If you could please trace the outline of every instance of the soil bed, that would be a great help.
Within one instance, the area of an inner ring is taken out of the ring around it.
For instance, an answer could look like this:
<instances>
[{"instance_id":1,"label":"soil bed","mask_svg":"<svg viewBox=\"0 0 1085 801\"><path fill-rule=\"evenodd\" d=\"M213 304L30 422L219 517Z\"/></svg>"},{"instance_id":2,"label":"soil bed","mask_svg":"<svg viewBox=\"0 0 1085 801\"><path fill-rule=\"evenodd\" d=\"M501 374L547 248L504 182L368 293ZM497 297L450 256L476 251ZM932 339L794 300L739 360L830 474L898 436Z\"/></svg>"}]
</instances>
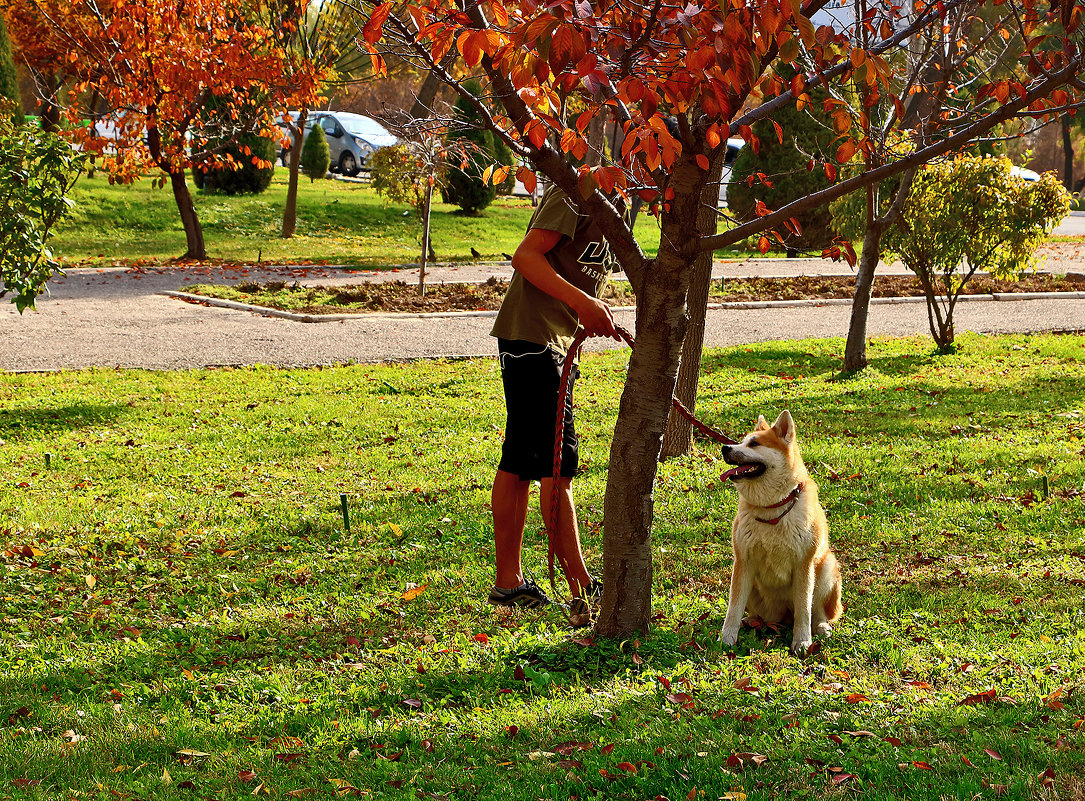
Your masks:
<instances>
[{"instance_id":1,"label":"soil bed","mask_svg":"<svg viewBox=\"0 0 1085 801\"><path fill-rule=\"evenodd\" d=\"M488 282L476 284L453 283L428 285L425 296L419 296L416 285L403 282L367 283L346 287L305 286L280 282L242 283L235 286L201 285L187 289L193 293L287 311L310 314L389 312L418 313L423 312L495 310L499 307L508 283L492 277ZM854 278L850 276L805 277L725 279L712 281L710 302L721 302L852 298ZM964 294L1076 291L1085 291L1085 275L1033 274L1016 281L996 280L986 276L975 277L966 286ZM876 278L873 290L874 297L917 297L923 295L918 280L910 276L883 276ZM634 305L634 299L627 282L613 282L606 287L604 299L613 305Z\"/></svg>"}]
</instances>

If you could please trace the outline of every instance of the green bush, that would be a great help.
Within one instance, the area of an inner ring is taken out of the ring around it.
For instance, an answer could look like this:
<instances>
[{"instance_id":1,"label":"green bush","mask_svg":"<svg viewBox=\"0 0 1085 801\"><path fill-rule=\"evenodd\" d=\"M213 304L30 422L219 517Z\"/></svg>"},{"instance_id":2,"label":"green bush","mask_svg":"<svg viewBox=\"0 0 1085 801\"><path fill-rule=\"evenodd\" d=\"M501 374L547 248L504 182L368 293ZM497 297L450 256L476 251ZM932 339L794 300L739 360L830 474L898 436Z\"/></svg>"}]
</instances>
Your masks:
<instances>
[{"instance_id":1,"label":"green bush","mask_svg":"<svg viewBox=\"0 0 1085 801\"><path fill-rule=\"evenodd\" d=\"M268 188L274 175L274 161L277 157L276 143L272 139L252 134L244 134L226 148L225 154L230 157L231 161L206 167L198 166L193 170L196 187L208 193L220 193L232 196L246 194L260 194ZM261 166L255 165L254 160L264 162Z\"/></svg>"},{"instance_id":2,"label":"green bush","mask_svg":"<svg viewBox=\"0 0 1085 801\"><path fill-rule=\"evenodd\" d=\"M300 161L300 169L312 182L318 179L323 179L328 173L330 166L330 152L325 133L320 125L316 124L311 127L305 136Z\"/></svg>"},{"instance_id":3,"label":"green bush","mask_svg":"<svg viewBox=\"0 0 1085 801\"><path fill-rule=\"evenodd\" d=\"M421 208L425 195L425 182L428 178L428 172L421 160L413 153L408 145L401 143L393 146L380 148L368 160L371 173L371 187L380 195L389 201L408 204L416 209Z\"/></svg>"},{"instance_id":4,"label":"green bush","mask_svg":"<svg viewBox=\"0 0 1085 801\"><path fill-rule=\"evenodd\" d=\"M954 339L953 315L956 303L968 280L980 269L1003 279L1015 279L1032 264L1034 251L1069 211L1070 197L1053 172L1044 173L1038 181L1029 181L1013 175L1011 162L1006 158L961 156L952 160L926 166L918 172L904 206L896 222L885 230L882 243L885 253L898 258L918 277L927 300L931 333L942 353L952 350ZM865 193L856 192L831 204L837 230L856 240L862 235Z\"/></svg>"},{"instance_id":5,"label":"green bush","mask_svg":"<svg viewBox=\"0 0 1085 801\"><path fill-rule=\"evenodd\" d=\"M734 164L727 192L728 208L739 220L756 218L755 205L760 200L770 209L777 210L793 201L828 187L829 181L821 168L808 169L810 158L827 152L834 136L831 124L822 119L825 91L810 90L811 102L802 112L792 103L773 114L772 119L782 128L783 140L782 144L771 120L762 120L752 126L759 143L759 152L755 154L751 146L743 147ZM833 239L830 229L831 216L825 205L795 215L802 227L799 237L783 228L778 230L788 247L800 250L822 250ZM747 179L763 172L771 187L754 179L751 186Z\"/></svg>"},{"instance_id":6,"label":"green bush","mask_svg":"<svg viewBox=\"0 0 1085 801\"><path fill-rule=\"evenodd\" d=\"M21 124L25 119L21 108L17 74L15 68L11 45L5 21L0 14L0 99L8 99L14 104L10 112L6 111L16 124Z\"/></svg>"},{"instance_id":7,"label":"green bush","mask_svg":"<svg viewBox=\"0 0 1085 801\"><path fill-rule=\"evenodd\" d=\"M487 207L496 198L497 190L491 183L483 181L483 172L494 160L495 147L492 133L480 127L482 123L480 116L472 106L461 97L455 102L454 113L457 127L446 136L453 155L445 184L442 188L442 198L445 203L459 206L465 214L474 215ZM481 91L477 81L469 81L464 85L468 92L478 97Z\"/></svg>"},{"instance_id":8,"label":"green bush","mask_svg":"<svg viewBox=\"0 0 1085 801\"><path fill-rule=\"evenodd\" d=\"M53 228L69 211L71 204L67 197L79 175L84 161L84 155L74 151L66 141L31 124L16 125L8 113L0 113L0 298L12 292L12 300L19 311L33 307L35 299L51 276L59 271L47 243Z\"/></svg>"}]
</instances>

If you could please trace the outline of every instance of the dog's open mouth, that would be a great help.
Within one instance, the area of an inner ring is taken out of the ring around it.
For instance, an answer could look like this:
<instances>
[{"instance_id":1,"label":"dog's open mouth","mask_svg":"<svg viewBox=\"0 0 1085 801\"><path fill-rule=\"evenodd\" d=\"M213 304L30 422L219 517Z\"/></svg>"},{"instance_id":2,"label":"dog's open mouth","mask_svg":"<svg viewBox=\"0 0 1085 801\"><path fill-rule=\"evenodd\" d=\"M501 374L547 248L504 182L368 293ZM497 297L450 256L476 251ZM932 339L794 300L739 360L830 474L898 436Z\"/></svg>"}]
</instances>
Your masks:
<instances>
[{"instance_id":1,"label":"dog's open mouth","mask_svg":"<svg viewBox=\"0 0 1085 801\"><path fill-rule=\"evenodd\" d=\"M721 474L721 480L736 480L746 478L753 478L762 474L765 470L765 464L758 462L752 462L738 465Z\"/></svg>"}]
</instances>

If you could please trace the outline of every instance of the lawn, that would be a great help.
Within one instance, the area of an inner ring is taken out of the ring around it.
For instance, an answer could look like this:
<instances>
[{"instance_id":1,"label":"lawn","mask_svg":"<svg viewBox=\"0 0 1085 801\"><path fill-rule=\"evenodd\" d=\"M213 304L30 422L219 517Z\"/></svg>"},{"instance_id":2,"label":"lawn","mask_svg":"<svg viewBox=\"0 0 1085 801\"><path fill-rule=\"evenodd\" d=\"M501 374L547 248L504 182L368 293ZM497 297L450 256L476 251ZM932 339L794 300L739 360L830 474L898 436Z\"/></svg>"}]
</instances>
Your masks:
<instances>
[{"instance_id":1,"label":"lawn","mask_svg":"<svg viewBox=\"0 0 1085 801\"><path fill-rule=\"evenodd\" d=\"M88 371L0 377L0 798L209 799L275 797L547 799L1006 798L1085 798L1085 512L1081 503L1085 473L1085 351L1079 336L964 336L955 355L935 357L926 338L873 340L872 367L855 379L837 378L841 340L780 342L706 352L699 408L705 419L734 434L789 407L827 512L844 575L845 616L818 653L802 661L788 655L789 632L745 630L733 651L717 642L726 602L734 489L720 484L719 447L698 441L693 455L661 465L656 496L654 628L636 640L602 641L568 630L559 611L498 614L484 603L492 578L488 494L504 420L495 361L439 361L310 370ZM577 399L585 466L577 485L589 564L598 569L606 458L627 354L585 355ZM541 578L546 566L539 514L531 511L526 560ZM339 496L347 497L351 531L345 531Z\"/></svg>"},{"instance_id":2,"label":"lawn","mask_svg":"<svg viewBox=\"0 0 1085 801\"><path fill-rule=\"evenodd\" d=\"M421 226L413 211L400 204L387 204L368 185L332 180L312 182L304 178L299 184L297 236L287 241L279 237L286 194L286 171L279 168L269 190L256 196L193 195L211 260L284 263L311 262L372 267L417 262L420 250ZM129 186L113 186L100 174L93 178L82 178L71 195L75 205L71 216L60 226L52 243L57 256L67 265L112 263L123 260L162 261L177 257L186 251L185 236L171 191L153 188L148 180ZM512 253L522 238L532 212L528 198L501 197L477 217L462 217L455 206L436 204L432 218L432 242L439 261L470 261L473 247L487 260L503 260L503 253ZM653 256L658 245L657 221L641 214L635 231L645 250Z\"/></svg>"}]
</instances>

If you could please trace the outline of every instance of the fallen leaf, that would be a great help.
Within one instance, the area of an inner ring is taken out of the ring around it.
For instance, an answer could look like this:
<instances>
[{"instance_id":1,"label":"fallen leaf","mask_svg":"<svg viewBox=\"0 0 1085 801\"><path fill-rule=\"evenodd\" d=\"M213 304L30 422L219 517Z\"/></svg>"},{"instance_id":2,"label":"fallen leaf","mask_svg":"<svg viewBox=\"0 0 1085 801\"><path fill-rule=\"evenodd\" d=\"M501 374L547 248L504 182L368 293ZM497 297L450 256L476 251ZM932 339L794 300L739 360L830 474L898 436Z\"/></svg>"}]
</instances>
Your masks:
<instances>
[{"instance_id":1,"label":"fallen leaf","mask_svg":"<svg viewBox=\"0 0 1085 801\"><path fill-rule=\"evenodd\" d=\"M400 595L401 599L406 601L410 601L417 597L425 591L429 584L425 584L408 590Z\"/></svg>"},{"instance_id":2,"label":"fallen leaf","mask_svg":"<svg viewBox=\"0 0 1085 801\"><path fill-rule=\"evenodd\" d=\"M854 774L846 773L840 772L842 773L837 773L832 776L831 781L833 785L841 785L853 779L859 778Z\"/></svg>"},{"instance_id":3,"label":"fallen leaf","mask_svg":"<svg viewBox=\"0 0 1085 801\"><path fill-rule=\"evenodd\" d=\"M484 645L488 645L488 635L483 632L475 634L473 639L477 642Z\"/></svg>"},{"instance_id":4,"label":"fallen leaf","mask_svg":"<svg viewBox=\"0 0 1085 801\"><path fill-rule=\"evenodd\" d=\"M993 688L985 692L969 695L958 703L958 705L976 705L984 703L990 703L997 699L997 691Z\"/></svg>"},{"instance_id":5,"label":"fallen leaf","mask_svg":"<svg viewBox=\"0 0 1085 801\"><path fill-rule=\"evenodd\" d=\"M418 709L422 707L422 703L420 700L412 698L407 698L402 701L403 705L413 709Z\"/></svg>"},{"instance_id":6,"label":"fallen leaf","mask_svg":"<svg viewBox=\"0 0 1085 801\"><path fill-rule=\"evenodd\" d=\"M638 772L636 766L628 762L622 762L617 765L618 769L628 773L635 774Z\"/></svg>"},{"instance_id":7,"label":"fallen leaf","mask_svg":"<svg viewBox=\"0 0 1085 801\"><path fill-rule=\"evenodd\" d=\"M875 737L874 733L865 730L853 731L848 730L844 730L844 733L853 737L860 738L871 737Z\"/></svg>"},{"instance_id":8,"label":"fallen leaf","mask_svg":"<svg viewBox=\"0 0 1085 801\"><path fill-rule=\"evenodd\" d=\"M928 763L924 761L913 761L913 766L920 769L925 770L933 770L932 766Z\"/></svg>"},{"instance_id":9,"label":"fallen leaf","mask_svg":"<svg viewBox=\"0 0 1085 801\"><path fill-rule=\"evenodd\" d=\"M845 700L849 703L857 703L870 702L870 699L862 693L853 693L846 696Z\"/></svg>"},{"instance_id":10,"label":"fallen leaf","mask_svg":"<svg viewBox=\"0 0 1085 801\"><path fill-rule=\"evenodd\" d=\"M992 749L985 748L983 752L993 759L1000 761L1002 761L1001 755L996 751Z\"/></svg>"},{"instance_id":11,"label":"fallen leaf","mask_svg":"<svg viewBox=\"0 0 1085 801\"><path fill-rule=\"evenodd\" d=\"M686 801L695 801L697 794L697 788L695 787L690 790L691 791L687 794Z\"/></svg>"},{"instance_id":12,"label":"fallen leaf","mask_svg":"<svg viewBox=\"0 0 1085 801\"><path fill-rule=\"evenodd\" d=\"M606 755L612 752L615 746L616 745L612 743L607 745L600 748L600 754Z\"/></svg>"},{"instance_id":13,"label":"fallen leaf","mask_svg":"<svg viewBox=\"0 0 1085 801\"><path fill-rule=\"evenodd\" d=\"M250 783L256 780L257 775L254 771L248 770L243 770L238 773L238 779L244 783Z\"/></svg>"}]
</instances>

